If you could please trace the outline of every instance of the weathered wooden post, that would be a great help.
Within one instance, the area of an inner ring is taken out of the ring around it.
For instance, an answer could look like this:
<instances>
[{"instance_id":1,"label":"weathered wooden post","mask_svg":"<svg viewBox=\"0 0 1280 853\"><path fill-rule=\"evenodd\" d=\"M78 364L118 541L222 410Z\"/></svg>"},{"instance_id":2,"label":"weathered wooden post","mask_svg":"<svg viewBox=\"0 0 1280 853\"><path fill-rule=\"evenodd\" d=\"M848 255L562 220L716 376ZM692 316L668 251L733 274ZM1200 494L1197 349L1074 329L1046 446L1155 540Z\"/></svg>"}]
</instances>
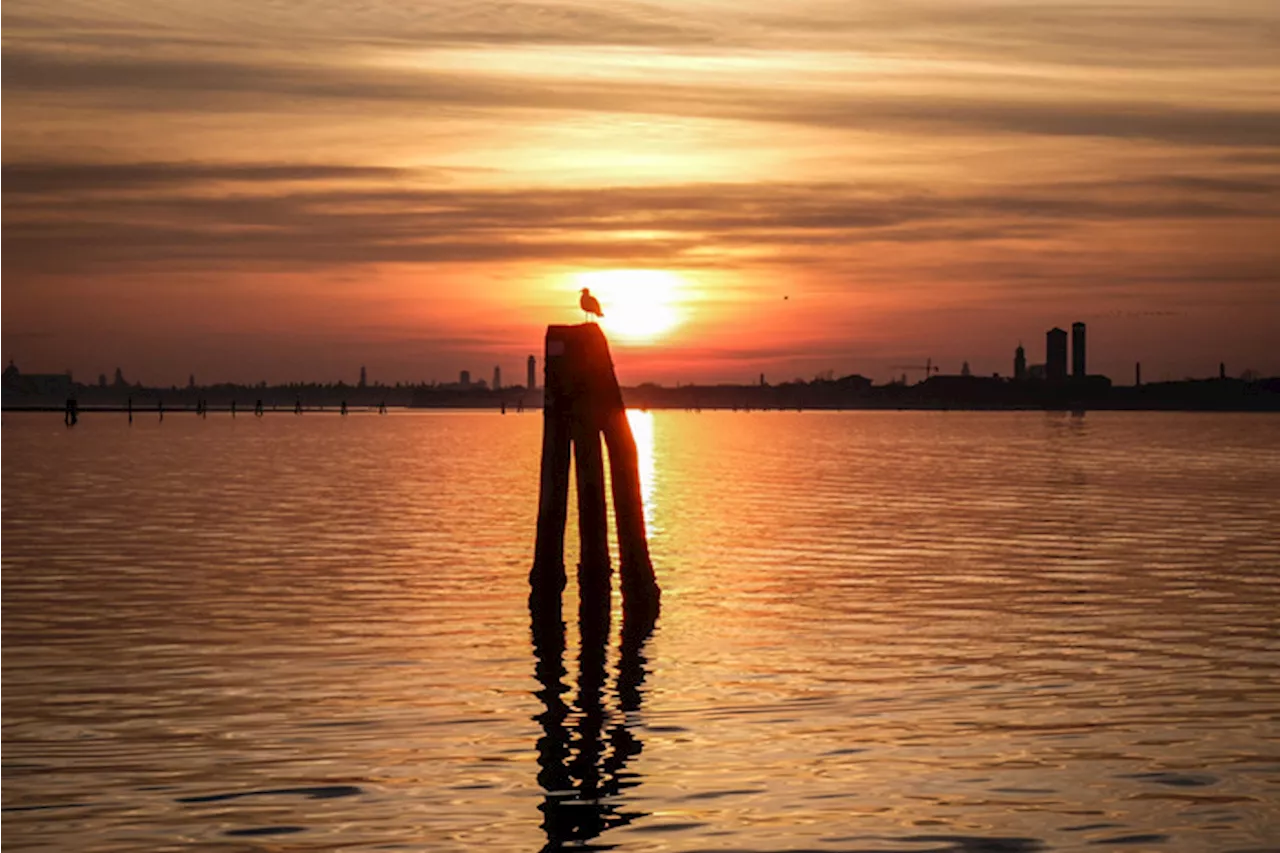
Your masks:
<instances>
[{"instance_id":1,"label":"weathered wooden post","mask_svg":"<svg viewBox=\"0 0 1280 853\"><path fill-rule=\"evenodd\" d=\"M651 623L658 613L660 596L647 545L636 450L605 337L596 323L571 326L549 326L546 335L544 425L538 519L534 561L531 573L531 605L558 603L565 584L564 547L571 448L576 472L581 550L579 578L583 609L603 597L607 601L611 573L607 529L601 433L608 445L619 553L624 622Z\"/></svg>"}]
</instances>

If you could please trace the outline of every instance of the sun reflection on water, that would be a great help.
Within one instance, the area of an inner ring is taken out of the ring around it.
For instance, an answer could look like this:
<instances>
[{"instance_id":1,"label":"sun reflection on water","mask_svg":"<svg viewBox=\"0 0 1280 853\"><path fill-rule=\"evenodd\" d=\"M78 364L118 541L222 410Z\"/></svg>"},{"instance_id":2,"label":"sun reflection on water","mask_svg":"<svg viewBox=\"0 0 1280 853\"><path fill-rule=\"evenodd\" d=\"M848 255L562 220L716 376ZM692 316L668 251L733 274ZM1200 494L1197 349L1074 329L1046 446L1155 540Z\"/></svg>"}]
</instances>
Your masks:
<instances>
[{"instance_id":1,"label":"sun reflection on water","mask_svg":"<svg viewBox=\"0 0 1280 853\"><path fill-rule=\"evenodd\" d=\"M651 529L653 521L653 507L655 475L653 414L647 410L627 409L627 418L635 440L637 451L639 474L644 510L646 529Z\"/></svg>"}]
</instances>

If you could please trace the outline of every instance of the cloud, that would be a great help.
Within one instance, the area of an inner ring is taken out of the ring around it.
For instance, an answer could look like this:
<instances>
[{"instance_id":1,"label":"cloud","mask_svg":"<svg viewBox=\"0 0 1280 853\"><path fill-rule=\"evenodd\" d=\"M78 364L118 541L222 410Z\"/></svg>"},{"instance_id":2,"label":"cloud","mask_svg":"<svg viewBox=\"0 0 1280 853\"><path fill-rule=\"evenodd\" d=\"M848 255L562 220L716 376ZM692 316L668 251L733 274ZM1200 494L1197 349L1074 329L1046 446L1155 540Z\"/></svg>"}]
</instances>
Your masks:
<instances>
[{"instance_id":1,"label":"cloud","mask_svg":"<svg viewBox=\"0 0 1280 853\"><path fill-rule=\"evenodd\" d=\"M851 4L834 0L778 10L748 9L745 19L784 44L856 46L874 54L983 61L1026 67L1049 65L1153 68L1168 67L1271 67L1275 65L1275 29L1280 23L1280 14L1271 3L1223 2L1209 8L1200 3L1136 2L1121 4L1026 3L1022 0L970 3L953 0L922 0Z\"/></svg>"},{"instance_id":2,"label":"cloud","mask_svg":"<svg viewBox=\"0 0 1280 853\"><path fill-rule=\"evenodd\" d=\"M1038 183L927 193L910 184L778 183L574 188L454 188L421 181L432 174L328 164L149 163L21 163L5 165L5 268L30 272L158 267L324 266L381 263L439 263L553 260L562 262L721 265L745 248L758 260L785 258L800 266L825 263L858 242L972 244L985 241L1054 239L1094 224L1238 221L1271 222L1280 217L1277 181L1176 174L1123 181Z\"/></svg>"},{"instance_id":3,"label":"cloud","mask_svg":"<svg viewBox=\"0 0 1280 853\"><path fill-rule=\"evenodd\" d=\"M802 1L783 6L747 0L731 6L675 0L600 4L584 0L435 0L422 4L312 0L287 4L250 3L245 0L206 0L199 9L141 0L116 4L77 4L39 0L10 0L5 9L5 30L28 40L56 29L59 41L88 45L142 45L150 41L277 47L287 41L306 51L354 45L408 45L422 50L479 47L608 47L771 52L827 50L881 56L1046 65L1125 67L1242 67L1275 65L1275 33L1280 17L1273 3L1226 0L1207 8L1203 3L1136 0L1125 4L1052 3L1031 5L1021 0L976 3L959 0L894 0L887 2Z\"/></svg>"},{"instance_id":4,"label":"cloud","mask_svg":"<svg viewBox=\"0 0 1280 853\"><path fill-rule=\"evenodd\" d=\"M221 182L252 183L303 182L360 179L389 179L409 174L408 170L383 167L349 165L169 163L164 162L122 163L20 163L9 163L2 167L5 193L40 196L47 193L80 192L104 190L119 191L180 187Z\"/></svg>"},{"instance_id":5,"label":"cloud","mask_svg":"<svg viewBox=\"0 0 1280 853\"><path fill-rule=\"evenodd\" d=\"M476 111L545 111L658 116L793 125L860 132L975 135L992 133L1150 141L1187 145L1280 147L1280 109L1179 102L1167 98L1115 97L1100 99L1085 91L1057 87L1027 93L1005 87L975 95L898 91L868 84L851 84L836 89L752 76L738 84L584 79L375 66L338 55L322 61L291 56L229 56L149 57L129 53L56 51L17 44L6 48L2 58L7 94L20 100L31 95L90 98L85 107L138 111L215 112L306 111L331 101L357 113L375 114L392 107L466 109Z\"/></svg>"}]
</instances>

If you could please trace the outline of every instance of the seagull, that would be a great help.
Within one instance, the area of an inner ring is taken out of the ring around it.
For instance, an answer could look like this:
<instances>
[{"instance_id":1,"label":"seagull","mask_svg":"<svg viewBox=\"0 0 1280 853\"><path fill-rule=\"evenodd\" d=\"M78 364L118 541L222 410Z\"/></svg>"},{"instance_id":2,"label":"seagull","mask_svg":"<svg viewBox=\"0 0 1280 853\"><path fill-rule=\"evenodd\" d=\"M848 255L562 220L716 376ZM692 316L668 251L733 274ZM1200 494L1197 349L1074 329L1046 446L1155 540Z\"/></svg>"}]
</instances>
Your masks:
<instances>
[{"instance_id":1,"label":"seagull","mask_svg":"<svg viewBox=\"0 0 1280 853\"><path fill-rule=\"evenodd\" d=\"M590 315L595 315L602 318L604 316L599 303L597 299L591 295L589 289L585 287L581 289L580 306L586 316L585 319L590 320Z\"/></svg>"}]
</instances>

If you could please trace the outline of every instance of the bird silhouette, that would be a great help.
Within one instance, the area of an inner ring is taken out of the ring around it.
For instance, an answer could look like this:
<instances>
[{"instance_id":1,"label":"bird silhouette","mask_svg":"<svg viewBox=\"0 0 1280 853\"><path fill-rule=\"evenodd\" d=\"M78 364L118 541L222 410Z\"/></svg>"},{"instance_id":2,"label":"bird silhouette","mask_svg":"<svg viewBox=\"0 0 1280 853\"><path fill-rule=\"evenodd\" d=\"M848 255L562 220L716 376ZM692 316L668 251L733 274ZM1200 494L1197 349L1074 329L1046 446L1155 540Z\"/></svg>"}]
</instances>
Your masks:
<instances>
[{"instance_id":1,"label":"bird silhouette","mask_svg":"<svg viewBox=\"0 0 1280 853\"><path fill-rule=\"evenodd\" d=\"M586 316L585 319L590 320L592 314L602 318L604 316L600 304L596 298L591 295L589 289L585 287L581 289L580 307Z\"/></svg>"}]
</instances>

